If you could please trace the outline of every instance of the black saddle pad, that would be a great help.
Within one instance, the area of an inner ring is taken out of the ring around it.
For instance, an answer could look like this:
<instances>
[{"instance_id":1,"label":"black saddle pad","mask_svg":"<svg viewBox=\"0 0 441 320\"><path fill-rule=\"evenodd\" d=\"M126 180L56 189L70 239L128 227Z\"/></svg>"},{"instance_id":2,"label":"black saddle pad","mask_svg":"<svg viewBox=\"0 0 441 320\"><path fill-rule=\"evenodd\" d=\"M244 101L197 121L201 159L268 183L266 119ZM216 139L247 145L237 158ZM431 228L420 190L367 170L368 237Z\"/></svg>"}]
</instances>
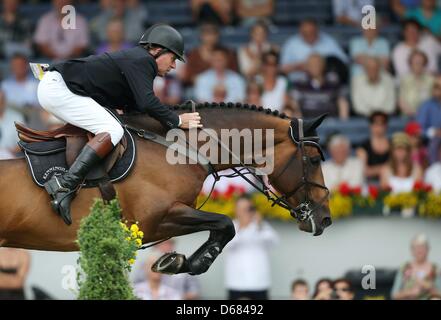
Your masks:
<instances>
[{"instance_id":1,"label":"black saddle pad","mask_svg":"<svg viewBox=\"0 0 441 320\"><path fill-rule=\"evenodd\" d=\"M36 184L43 188L45 182L49 180L54 174L62 174L68 171L69 168L66 162L66 157L65 153L66 147L66 143L65 139L55 140L56 141L25 143L19 141L31 172L32 177ZM127 149L123 155L115 164L107 174L112 182L116 182L125 178L129 173L135 161L136 150L134 140L130 132L125 129L125 134L127 141ZM84 187L95 187L99 181L97 180L88 180L87 177Z\"/></svg>"}]
</instances>

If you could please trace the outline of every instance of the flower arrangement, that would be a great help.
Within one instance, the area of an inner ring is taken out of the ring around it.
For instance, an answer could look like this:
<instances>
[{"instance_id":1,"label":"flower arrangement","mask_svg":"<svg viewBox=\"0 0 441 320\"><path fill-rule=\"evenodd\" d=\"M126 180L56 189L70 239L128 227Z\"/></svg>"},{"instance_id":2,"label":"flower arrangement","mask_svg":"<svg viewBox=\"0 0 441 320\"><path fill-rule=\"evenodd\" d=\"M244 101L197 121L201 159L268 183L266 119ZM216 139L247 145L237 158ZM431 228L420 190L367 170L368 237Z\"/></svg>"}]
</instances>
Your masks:
<instances>
[{"instance_id":1,"label":"flower arrangement","mask_svg":"<svg viewBox=\"0 0 441 320\"><path fill-rule=\"evenodd\" d=\"M135 261L137 253L137 251L142 245L142 240L144 236L143 232L139 230L138 223L139 222L136 222L130 226L130 229L127 225L128 221L127 220L124 222L120 222L120 226L121 226L125 234L125 239L128 243L132 252L132 254L129 260L128 261L129 265L127 267L130 271L130 265L133 265Z\"/></svg>"},{"instance_id":2,"label":"flower arrangement","mask_svg":"<svg viewBox=\"0 0 441 320\"><path fill-rule=\"evenodd\" d=\"M336 219L350 216L354 213L359 214L365 213L372 214L379 214L390 211L416 209L421 217L441 217L441 194L436 194L431 191L431 186L419 181L415 183L411 192L401 193L392 193L390 188L382 189L374 185L369 185L365 188L357 187L352 187L346 183L342 183L336 189L331 192L329 203L332 218ZM238 186L230 185L225 192L214 191L211 197L206 203L202 209L208 211L222 213L232 218L234 217L234 204L236 199L246 191L243 188ZM277 219L287 221L293 221L288 211L280 206L273 206L262 193L256 192L251 196L258 211L266 218ZM206 199L207 195L201 194L198 198L197 202L198 206Z\"/></svg>"},{"instance_id":3,"label":"flower arrangement","mask_svg":"<svg viewBox=\"0 0 441 320\"><path fill-rule=\"evenodd\" d=\"M89 215L82 219L78 233L78 243L80 250L80 255L78 261L79 267L77 275L77 279L79 287L79 292L78 299L83 300L128 300L135 299L132 288L129 281L128 273L134 260L140 239L143 235L138 229L136 224L129 227L123 227L120 221L121 210L117 199L113 200L108 203L104 203L102 199L97 199L94 204ZM126 240L130 235L130 241Z\"/></svg>"}]
</instances>

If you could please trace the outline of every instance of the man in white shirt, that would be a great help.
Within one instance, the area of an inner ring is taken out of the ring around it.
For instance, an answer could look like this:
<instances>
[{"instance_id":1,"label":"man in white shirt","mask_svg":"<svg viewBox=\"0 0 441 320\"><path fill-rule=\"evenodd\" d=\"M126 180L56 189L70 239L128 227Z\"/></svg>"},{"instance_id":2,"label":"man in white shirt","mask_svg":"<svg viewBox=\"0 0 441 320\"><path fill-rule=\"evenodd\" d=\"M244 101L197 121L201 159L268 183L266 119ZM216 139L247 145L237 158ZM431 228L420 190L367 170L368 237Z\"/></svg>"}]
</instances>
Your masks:
<instances>
[{"instance_id":1,"label":"man in white shirt","mask_svg":"<svg viewBox=\"0 0 441 320\"><path fill-rule=\"evenodd\" d=\"M192 300L200 298L200 288L199 277L191 275L187 273L182 273L173 275L161 274L161 283L162 284L175 290L183 300ZM133 268L132 280L135 286L144 281L145 279L146 268L151 268L151 263L149 266L148 261L143 260L137 264L137 268ZM176 251L175 246L175 239L172 238L161 243L154 247L158 251L157 253L161 255L170 252Z\"/></svg>"},{"instance_id":2,"label":"man in white shirt","mask_svg":"<svg viewBox=\"0 0 441 320\"><path fill-rule=\"evenodd\" d=\"M343 135L334 135L329 142L328 149L331 156L331 159L324 162L322 166L322 170L324 177L325 184L330 190L338 188L340 184L345 183L349 184L352 187L361 187L365 182L363 162L356 157L350 157L350 141Z\"/></svg>"},{"instance_id":3,"label":"man in white shirt","mask_svg":"<svg viewBox=\"0 0 441 320\"><path fill-rule=\"evenodd\" d=\"M212 101L214 100L213 96L215 87L219 84L223 84L225 88L226 92L225 102L242 102L245 98L246 85L245 82L241 76L235 72L227 68L228 60L228 49L219 46L213 50L212 59L212 68L198 75L195 82L195 99L200 102Z\"/></svg>"},{"instance_id":4,"label":"man in white shirt","mask_svg":"<svg viewBox=\"0 0 441 320\"><path fill-rule=\"evenodd\" d=\"M395 84L392 76L382 69L380 59L373 57L366 58L365 67L365 73L355 76L352 81L351 90L351 94L354 112L360 115L368 117L375 111L381 111L387 114L390 114L394 112L396 107L396 97Z\"/></svg>"},{"instance_id":5,"label":"man in white shirt","mask_svg":"<svg viewBox=\"0 0 441 320\"><path fill-rule=\"evenodd\" d=\"M242 196L237 200L235 210L236 219L234 221L234 225L236 230L236 234L232 241L229 242L225 248L225 271L226 287L228 291L228 297L231 300L244 299L256 299L261 300L268 299L268 291L271 285L270 273L270 263L269 250L278 242L279 238L270 224L262 220L262 216L257 212L251 200L247 196Z\"/></svg>"},{"instance_id":6,"label":"man in white shirt","mask_svg":"<svg viewBox=\"0 0 441 320\"><path fill-rule=\"evenodd\" d=\"M14 124L15 121L24 123L24 117L19 113L7 107L6 96L4 92L0 90L0 159L10 159L15 157L15 153L19 151L18 144L17 146L18 138Z\"/></svg>"},{"instance_id":7,"label":"man in white shirt","mask_svg":"<svg viewBox=\"0 0 441 320\"><path fill-rule=\"evenodd\" d=\"M159 252L154 252L147 258L144 269L145 273L144 281L136 283L134 286L134 293L139 299L144 300L182 300L183 298L182 294L177 290L165 283L163 279L164 275L152 271L151 268L153 264L160 256Z\"/></svg>"},{"instance_id":8,"label":"man in white shirt","mask_svg":"<svg viewBox=\"0 0 441 320\"><path fill-rule=\"evenodd\" d=\"M318 54L324 57L333 56L347 64L349 60L347 56L336 40L329 35L320 31L317 22L311 19L306 19L300 23L299 34L291 37L284 43L281 52L281 70L284 74L288 75L289 79L294 81L305 80L306 75L305 72L307 58L314 53Z\"/></svg>"}]
</instances>

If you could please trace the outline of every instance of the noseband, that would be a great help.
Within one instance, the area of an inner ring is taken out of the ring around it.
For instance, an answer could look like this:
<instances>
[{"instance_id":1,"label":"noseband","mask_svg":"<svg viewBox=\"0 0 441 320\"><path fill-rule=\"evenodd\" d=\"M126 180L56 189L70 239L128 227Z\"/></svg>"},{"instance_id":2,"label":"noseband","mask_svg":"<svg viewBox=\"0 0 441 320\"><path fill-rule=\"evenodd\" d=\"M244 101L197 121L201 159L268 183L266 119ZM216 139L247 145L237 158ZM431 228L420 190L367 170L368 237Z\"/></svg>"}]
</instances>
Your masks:
<instances>
[{"instance_id":1,"label":"noseband","mask_svg":"<svg viewBox=\"0 0 441 320\"><path fill-rule=\"evenodd\" d=\"M312 146L317 148L320 154L320 160L324 160L322 149L318 142L319 137L317 136L304 137L303 126L303 120L298 118L298 138L297 140L294 134L293 123L290 124L289 133L292 140L297 147L296 151L278 175L272 179L274 181L282 175L290 165L293 162L297 159L297 154L300 150L301 155L302 171L302 180L296 185L292 191L286 193L279 197L273 202L272 206L276 205L276 204L290 211L290 213L297 221L302 222L309 219L314 229L315 228L315 224L312 218L312 213L322 205L329 195L329 189L324 185L308 180L309 174L309 169L311 165L311 157L307 156L305 150L305 146ZM326 192L325 196L318 202L314 204L309 197L310 189L314 187L324 189ZM293 208L287 199L293 196L303 187L305 188L302 202L297 206Z\"/></svg>"}]
</instances>

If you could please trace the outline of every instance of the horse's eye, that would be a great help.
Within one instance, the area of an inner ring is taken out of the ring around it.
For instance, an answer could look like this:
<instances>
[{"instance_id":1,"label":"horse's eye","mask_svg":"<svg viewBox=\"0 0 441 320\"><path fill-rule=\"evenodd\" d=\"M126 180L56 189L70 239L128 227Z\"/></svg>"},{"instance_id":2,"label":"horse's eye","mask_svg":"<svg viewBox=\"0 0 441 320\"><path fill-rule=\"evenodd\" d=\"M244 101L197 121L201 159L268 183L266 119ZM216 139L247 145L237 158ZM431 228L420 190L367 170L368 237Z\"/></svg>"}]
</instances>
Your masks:
<instances>
[{"instance_id":1,"label":"horse's eye","mask_svg":"<svg viewBox=\"0 0 441 320\"><path fill-rule=\"evenodd\" d=\"M312 159L311 157L311 161L310 159L312 165L316 166L320 165L321 161L321 158L319 157L313 157Z\"/></svg>"}]
</instances>

